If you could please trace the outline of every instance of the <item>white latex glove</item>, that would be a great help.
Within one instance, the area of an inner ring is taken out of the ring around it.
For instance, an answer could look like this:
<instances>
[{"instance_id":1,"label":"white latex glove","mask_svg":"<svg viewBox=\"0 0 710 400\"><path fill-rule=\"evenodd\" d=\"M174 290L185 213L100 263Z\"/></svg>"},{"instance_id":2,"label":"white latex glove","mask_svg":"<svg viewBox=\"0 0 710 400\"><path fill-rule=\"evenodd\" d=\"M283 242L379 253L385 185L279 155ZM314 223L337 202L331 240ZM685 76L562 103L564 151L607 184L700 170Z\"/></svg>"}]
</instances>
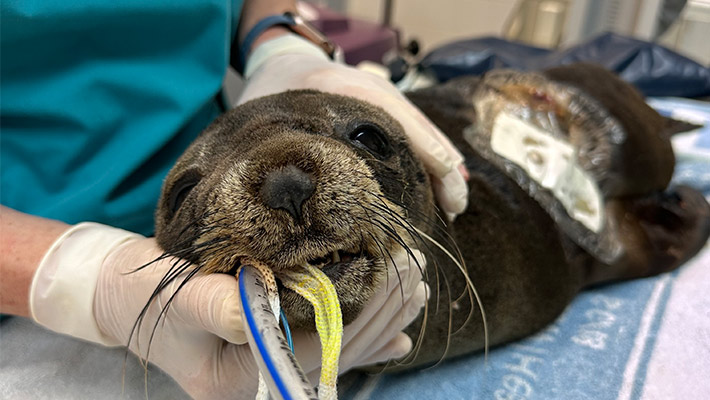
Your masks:
<instances>
[{"instance_id":1,"label":"white latex glove","mask_svg":"<svg viewBox=\"0 0 710 400\"><path fill-rule=\"evenodd\" d=\"M467 204L467 186L463 175L466 171L462 164L464 158L441 131L437 128L389 82L371 73L333 62L315 45L298 36L290 34L265 42L256 48L249 57L245 71L246 86L237 104L259 97L296 89L315 89L330 93L351 96L383 108L402 124L414 151L422 161L432 176L432 181L436 196L441 206L450 218L464 211Z\"/></svg>"},{"instance_id":2,"label":"white latex glove","mask_svg":"<svg viewBox=\"0 0 710 400\"><path fill-rule=\"evenodd\" d=\"M135 321L159 282L170 268L175 259L166 259L134 273L129 272L163 254L153 240L129 232L94 223L84 223L72 227L54 243L42 261L34 277L30 297L30 306L34 320L55 331L107 345L125 345ZM249 398L256 393L258 370L246 341L238 297L238 283L234 277L223 274L195 275L179 290L164 319L158 326L150 350L149 360L173 377L188 394L199 399ZM395 276L387 290L383 287L354 322L345 328L341 363L343 371L355 366L402 356L411 349L411 341L400 332L419 312L425 301L425 286L416 267L410 268L407 257L399 255L396 259L404 284L405 302L402 301ZM131 341L130 350L145 358L149 338L159 313L182 281L182 276L164 289L148 309L141 332ZM295 332L294 344L302 366L307 373L318 370L320 347L317 335Z\"/></svg>"}]
</instances>

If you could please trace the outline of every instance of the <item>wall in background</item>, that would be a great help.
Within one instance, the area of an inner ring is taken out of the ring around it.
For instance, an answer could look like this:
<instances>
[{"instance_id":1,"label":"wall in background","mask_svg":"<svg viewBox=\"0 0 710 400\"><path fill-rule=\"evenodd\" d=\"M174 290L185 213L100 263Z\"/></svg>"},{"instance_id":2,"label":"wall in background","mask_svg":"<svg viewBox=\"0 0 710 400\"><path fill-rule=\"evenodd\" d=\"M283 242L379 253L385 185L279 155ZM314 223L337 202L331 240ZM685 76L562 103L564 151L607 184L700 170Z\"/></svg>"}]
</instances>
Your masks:
<instances>
[{"instance_id":1,"label":"wall in background","mask_svg":"<svg viewBox=\"0 0 710 400\"><path fill-rule=\"evenodd\" d=\"M402 44L412 39L418 40L424 52L439 45L459 39L487 35L503 36L505 26L518 1L514 0L393 0L392 25L402 33ZM647 27L655 18L643 18L664 0L565 0L581 13L570 12L567 22L573 28L592 23L595 33L611 30L624 34L633 34L647 40L652 38L652 30ZM710 0L688 0L687 5L680 18L658 41L663 44L704 64L710 64L710 42L707 38L710 33ZM354 17L378 22L382 22L385 0L306 0L312 3L321 4ZM561 46L571 45L588 37L567 27ZM638 19L642 22L636 31L631 30L629 21ZM643 4L637 16L631 15L636 4ZM549 1L538 0L538 3L553 3L561 0ZM532 42L545 47L545 44Z\"/></svg>"},{"instance_id":2,"label":"wall in background","mask_svg":"<svg viewBox=\"0 0 710 400\"><path fill-rule=\"evenodd\" d=\"M690 0L678 19L660 39L660 43L673 49L710 67L710 28L710 0Z\"/></svg>"},{"instance_id":3,"label":"wall in background","mask_svg":"<svg viewBox=\"0 0 710 400\"><path fill-rule=\"evenodd\" d=\"M392 21L392 25L400 30L404 43L411 39L417 39L424 50L461 38L467 38L484 35L500 35L504 24L517 0L395 0ZM354 17L375 21L382 21L384 0L351 0L345 2L343 11Z\"/></svg>"}]
</instances>

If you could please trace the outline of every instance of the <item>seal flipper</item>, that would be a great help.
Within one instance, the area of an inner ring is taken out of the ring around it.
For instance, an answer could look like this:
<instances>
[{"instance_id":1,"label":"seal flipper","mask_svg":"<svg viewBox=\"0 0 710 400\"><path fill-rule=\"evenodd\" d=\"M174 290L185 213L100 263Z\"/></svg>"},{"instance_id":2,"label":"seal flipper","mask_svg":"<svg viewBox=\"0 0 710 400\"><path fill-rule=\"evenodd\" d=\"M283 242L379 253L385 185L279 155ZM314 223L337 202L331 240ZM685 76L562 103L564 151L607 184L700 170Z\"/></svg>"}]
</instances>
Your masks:
<instances>
[{"instance_id":1,"label":"seal flipper","mask_svg":"<svg viewBox=\"0 0 710 400\"><path fill-rule=\"evenodd\" d=\"M664 192L660 192L643 197L629 198L612 200L608 206L608 211L618 223L619 236L623 242L624 254L619 260L610 265L595 263L591 270L587 280L587 285L610 281L646 277L674 270L698 253L706 243L710 234L710 206L701 193L689 187L680 185Z\"/></svg>"},{"instance_id":2,"label":"seal flipper","mask_svg":"<svg viewBox=\"0 0 710 400\"><path fill-rule=\"evenodd\" d=\"M674 158L669 139L672 133L692 129L694 125L663 118L649 106L633 87L599 66L583 63L546 70L544 76L510 71L499 71L480 78L462 77L437 86L408 94L409 99L422 109L451 139L467 159L481 155L506 172L525 189L543 205L575 244L565 245L572 249L569 261L574 264L604 266L591 269L589 283L645 276L674 269L694 255L708 238L708 206L701 194L687 187L664 191L673 172ZM593 155L579 161L582 168L590 173L600 189L605 222L600 232L591 232L569 215L571 211L583 211L588 207L561 209L557 201L545 194L529 176L490 150L491 131L495 129L494 121L503 113L527 108L521 116L539 115L543 118L528 118L532 125L550 120L556 133L547 136L571 144L577 153L585 151Z\"/></svg>"}]
</instances>

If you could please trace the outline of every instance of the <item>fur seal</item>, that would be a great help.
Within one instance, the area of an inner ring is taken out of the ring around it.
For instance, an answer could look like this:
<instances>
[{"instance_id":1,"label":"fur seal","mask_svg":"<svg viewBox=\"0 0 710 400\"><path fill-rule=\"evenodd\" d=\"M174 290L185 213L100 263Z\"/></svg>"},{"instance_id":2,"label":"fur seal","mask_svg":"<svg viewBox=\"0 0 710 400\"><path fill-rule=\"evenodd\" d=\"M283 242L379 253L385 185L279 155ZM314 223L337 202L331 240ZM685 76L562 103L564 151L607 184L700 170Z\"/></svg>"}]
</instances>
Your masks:
<instances>
[{"instance_id":1,"label":"fur seal","mask_svg":"<svg viewBox=\"0 0 710 400\"><path fill-rule=\"evenodd\" d=\"M253 100L221 116L194 141L167 176L156 214L156 238L166 253L191 261L200 273L235 273L239 257L249 256L269 263L276 271L306 262L320 266L334 284L340 300L345 324L354 320L383 276L386 257L399 247L418 247L429 260L423 274L432 290L427 313L406 330L418 345L395 369L429 365L446 357L469 353L529 335L553 321L582 287L609 281L645 276L676 268L701 249L710 234L710 207L700 194L689 187L667 188L674 161L668 135L658 130L661 120L630 87L609 73L586 66L572 66L537 74L508 72L465 78L409 94L409 99L446 133L465 156L470 175L469 208L451 224L445 224L437 209L427 173L412 152L400 124L381 109L352 98L309 90L292 91ZM608 177L608 184L590 174L599 188L606 224L612 224L621 251L612 262L602 261L573 232L563 229L548 206L531 195L531 185L521 185L514 172L500 167L498 155L486 156L463 136L474 126L490 132L498 112L485 112L484 105L496 110L524 105L571 134L557 138L578 152L588 137L600 136L607 120L578 109L548 88L574 87L596 107L614 117L614 128L626 133L627 140L604 142L607 158L599 176ZM313 330L313 312L309 303L280 286L282 306L292 326ZM476 286L490 331L486 342L480 311L464 272ZM592 90L582 82L590 76L614 83ZM580 70L586 74L584 80L574 77ZM608 95L622 92L623 98Z\"/></svg>"}]
</instances>

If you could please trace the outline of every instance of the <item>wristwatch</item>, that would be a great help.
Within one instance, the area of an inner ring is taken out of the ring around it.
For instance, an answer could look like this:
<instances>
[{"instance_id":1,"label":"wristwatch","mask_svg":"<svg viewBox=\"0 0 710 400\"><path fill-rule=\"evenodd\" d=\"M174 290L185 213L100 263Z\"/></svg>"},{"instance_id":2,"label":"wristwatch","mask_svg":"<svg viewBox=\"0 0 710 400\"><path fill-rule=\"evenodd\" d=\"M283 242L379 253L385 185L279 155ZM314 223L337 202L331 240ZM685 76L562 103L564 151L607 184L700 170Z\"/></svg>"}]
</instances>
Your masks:
<instances>
[{"instance_id":1,"label":"wristwatch","mask_svg":"<svg viewBox=\"0 0 710 400\"><path fill-rule=\"evenodd\" d=\"M336 45L329 40L324 34L317 30L314 26L299 15L287 11L284 15L293 19L293 24L288 26L293 32L312 42L321 48L329 57L334 58L336 50Z\"/></svg>"},{"instance_id":2,"label":"wristwatch","mask_svg":"<svg viewBox=\"0 0 710 400\"><path fill-rule=\"evenodd\" d=\"M256 38L267 29L273 26L284 26L293 32L318 46L332 59L335 57L336 47L327 37L317 30L314 26L297 14L290 12L286 12L279 15L274 15L266 17L257 22L246 35L243 41L239 47L239 64L237 68L241 74L246 64L246 59Z\"/></svg>"}]
</instances>

